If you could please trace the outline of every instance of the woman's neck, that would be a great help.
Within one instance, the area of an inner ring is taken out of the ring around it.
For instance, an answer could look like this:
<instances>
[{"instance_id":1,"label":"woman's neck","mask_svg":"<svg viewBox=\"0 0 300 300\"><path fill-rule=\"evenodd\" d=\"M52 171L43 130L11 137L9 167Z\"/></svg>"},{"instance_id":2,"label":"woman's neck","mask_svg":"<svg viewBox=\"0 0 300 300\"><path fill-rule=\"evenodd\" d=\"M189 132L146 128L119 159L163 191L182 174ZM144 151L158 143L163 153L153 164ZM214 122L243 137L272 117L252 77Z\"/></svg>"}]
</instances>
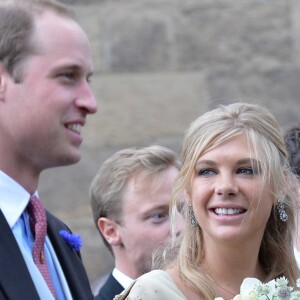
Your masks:
<instances>
[{"instance_id":1,"label":"woman's neck","mask_svg":"<svg viewBox=\"0 0 300 300\"><path fill-rule=\"evenodd\" d=\"M239 293L242 282L246 277L255 277L264 282L266 276L258 260L258 249L256 252L252 247L248 248L239 246L240 247L223 246L219 245L218 247L212 247L208 250L204 251L205 255L200 271L202 271L204 275L207 279L207 283L213 287L216 292L217 296L223 297L225 299L231 299Z\"/></svg>"},{"instance_id":2,"label":"woman's neck","mask_svg":"<svg viewBox=\"0 0 300 300\"><path fill-rule=\"evenodd\" d=\"M212 287L215 292L217 297L221 297L226 300L235 298L233 297L240 293L240 287L243 281L247 277L254 277L262 281L265 281L266 276L258 260L258 254L259 250L255 251L257 248L253 247L247 243L244 245L223 244L219 243L218 247L210 244L208 249L204 250L205 256L203 261L199 267L199 272L202 272L204 280ZM186 297L188 300L201 300L205 298L196 291L192 289L190 285L183 281L176 266L174 266L167 270L178 287Z\"/></svg>"}]
</instances>

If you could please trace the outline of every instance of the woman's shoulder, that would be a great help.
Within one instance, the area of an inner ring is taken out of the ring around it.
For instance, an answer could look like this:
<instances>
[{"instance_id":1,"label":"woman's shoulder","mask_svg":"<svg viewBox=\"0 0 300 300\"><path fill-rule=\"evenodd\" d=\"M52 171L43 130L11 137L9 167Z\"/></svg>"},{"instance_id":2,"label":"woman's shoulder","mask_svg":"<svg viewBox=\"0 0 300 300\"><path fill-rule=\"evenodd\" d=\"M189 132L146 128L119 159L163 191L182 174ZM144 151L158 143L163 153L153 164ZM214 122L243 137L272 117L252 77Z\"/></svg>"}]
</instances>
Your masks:
<instances>
[{"instance_id":1,"label":"woman's shoulder","mask_svg":"<svg viewBox=\"0 0 300 300\"><path fill-rule=\"evenodd\" d=\"M134 286L132 295L136 294L136 298L127 298L131 300L140 299L144 300L148 299L150 300L159 299L168 299L181 300L186 299L181 292L177 287L175 283L171 277L168 273L162 270L154 270L145 274L138 278Z\"/></svg>"},{"instance_id":2,"label":"woman's shoulder","mask_svg":"<svg viewBox=\"0 0 300 300\"><path fill-rule=\"evenodd\" d=\"M166 299L179 300L184 300L186 299L174 282L171 277L168 273L162 270L154 270L150 272L143 275L136 280L130 291L128 295L125 299L132 300L162 300Z\"/></svg>"},{"instance_id":3,"label":"woman's shoulder","mask_svg":"<svg viewBox=\"0 0 300 300\"><path fill-rule=\"evenodd\" d=\"M160 286L160 285L173 287L175 286L176 288L176 285L172 278L169 274L168 272L161 270L154 270L152 271L147 273L143 275L136 280L136 283L137 285L142 284L147 284L149 283L155 286Z\"/></svg>"}]
</instances>

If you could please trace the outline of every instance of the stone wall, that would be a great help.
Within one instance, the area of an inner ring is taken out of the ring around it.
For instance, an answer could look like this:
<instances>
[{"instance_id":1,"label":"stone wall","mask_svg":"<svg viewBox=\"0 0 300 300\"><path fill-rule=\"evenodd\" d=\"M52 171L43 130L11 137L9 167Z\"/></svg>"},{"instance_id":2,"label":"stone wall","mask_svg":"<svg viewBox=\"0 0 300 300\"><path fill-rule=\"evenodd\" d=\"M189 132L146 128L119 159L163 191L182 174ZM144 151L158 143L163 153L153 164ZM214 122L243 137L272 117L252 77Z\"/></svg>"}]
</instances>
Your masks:
<instances>
[{"instance_id":1,"label":"stone wall","mask_svg":"<svg viewBox=\"0 0 300 300\"><path fill-rule=\"evenodd\" d=\"M65 0L64 3L72 4L80 22L91 40L95 65L95 74L92 84L98 103L98 113L90 118L84 130L85 141L82 147L82 160L77 165L49 170L42 176L40 188L46 207L64 220L75 232L79 232L84 237L83 258L91 283L104 274L112 267L113 259L104 247L92 220L88 197L88 190L90 182L103 161L115 151L125 147L158 144L168 146L179 153L183 132L195 117L219 103L227 103L239 101L248 101L265 105L275 114L284 130L299 122L300 108L300 2L296 0L238 0L112 0L108 1L92 0Z\"/></svg>"}]
</instances>

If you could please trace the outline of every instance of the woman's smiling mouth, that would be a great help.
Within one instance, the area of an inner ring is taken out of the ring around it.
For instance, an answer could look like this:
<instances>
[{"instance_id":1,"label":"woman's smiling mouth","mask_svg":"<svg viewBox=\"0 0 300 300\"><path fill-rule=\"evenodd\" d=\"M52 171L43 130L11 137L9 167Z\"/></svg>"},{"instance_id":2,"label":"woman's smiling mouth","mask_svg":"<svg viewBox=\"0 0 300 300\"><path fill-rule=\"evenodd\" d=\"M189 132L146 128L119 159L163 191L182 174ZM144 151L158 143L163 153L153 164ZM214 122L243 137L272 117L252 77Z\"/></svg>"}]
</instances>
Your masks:
<instances>
[{"instance_id":1,"label":"woman's smiling mouth","mask_svg":"<svg viewBox=\"0 0 300 300\"><path fill-rule=\"evenodd\" d=\"M216 213L214 214L221 215L238 215L243 213L247 210L244 209L230 208L216 208L212 210Z\"/></svg>"}]
</instances>

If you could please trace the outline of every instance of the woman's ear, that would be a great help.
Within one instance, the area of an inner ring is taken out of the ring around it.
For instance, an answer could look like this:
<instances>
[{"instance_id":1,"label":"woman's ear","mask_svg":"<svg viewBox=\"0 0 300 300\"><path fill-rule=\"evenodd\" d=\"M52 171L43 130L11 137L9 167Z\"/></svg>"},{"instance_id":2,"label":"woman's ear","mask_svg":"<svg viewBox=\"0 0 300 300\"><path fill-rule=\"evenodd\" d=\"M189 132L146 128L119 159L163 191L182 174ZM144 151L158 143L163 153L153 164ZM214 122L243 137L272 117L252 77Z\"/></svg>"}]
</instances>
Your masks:
<instances>
[{"instance_id":1,"label":"woman's ear","mask_svg":"<svg viewBox=\"0 0 300 300\"><path fill-rule=\"evenodd\" d=\"M279 202L281 202L285 199L289 189L289 187L291 187L295 186L295 177L290 175L293 174L287 171L283 171L284 183L283 181L282 186L280 186L278 191L276 194L275 204L277 204L279 200Z\"/></svg>"},{"instance_id":2,"label":"woman's ear","mask_svg":"<svg viewBox=\"0 0 300 300\"><path fill-rule=\"evenodd\" d=\"M188 188L186 188L183 193L184 195L184 197L189 204L191 204L191 197L190 192Z\"/></svg>"},{"instance_id":3,"label":"woman's ear","mask_svg":"<svg viewBox=\"0 0 300 300\"><path fill-rule=\"evenodd\" d=\"M120 245L122 241L119 233L118 226L117 222L111 219L103 217L100 217L97 222L98 228L108 243L112 246Z\"/></svg>"}]
</instances>

